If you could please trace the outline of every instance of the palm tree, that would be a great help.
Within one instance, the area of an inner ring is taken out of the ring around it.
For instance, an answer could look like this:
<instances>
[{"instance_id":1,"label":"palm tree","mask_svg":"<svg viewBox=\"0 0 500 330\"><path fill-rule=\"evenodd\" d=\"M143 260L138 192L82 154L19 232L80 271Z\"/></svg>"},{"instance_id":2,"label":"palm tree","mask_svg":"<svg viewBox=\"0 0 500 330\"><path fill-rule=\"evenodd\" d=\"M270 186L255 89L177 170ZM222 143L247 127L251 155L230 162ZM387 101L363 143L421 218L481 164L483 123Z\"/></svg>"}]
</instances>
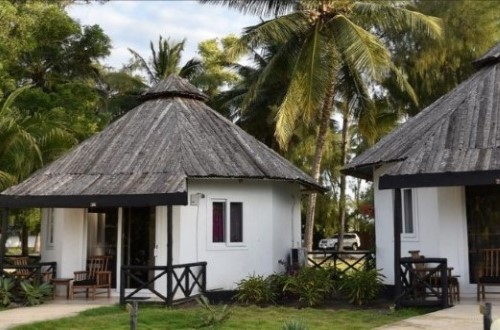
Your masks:
<instances>
[{"instance_id":1,"label":"palm tree","mask_svg":"<svg viewBox=\"0 0 500 330\"><path fill-rule=\"evenodd\" d=\"M40 167L45 163L54 159L77 142L76 138L65 128L65 124L57 118L57 111L51 111L41 114L26 115L21 111L11 106L16 97L31 86L27 86L18 89L9 95L0 109L0 190L3 190L25 178Z\"/></svg>"},{"instance_id":2,"label":"palm tree","mask_svg":"<svg viewBox=\"0 0 500 330\"><path fill-rule=\"evenodd\" d=\"M391 56L379 35L386 29L420 31L430 35L440 35L439 20L404 8L407 3L400 1L311 0L306 1L294 0L276 0L264 2L254 0L248 1L230 0L222 2L214 0L202 0L202 2L220 4L259 14L281 14L291 10L292 12L279 16L247 29L242 38L242 43L256 48L259 44L273 40L280 42L284 45L270 61L254 88L255 91L273 72L273 66L283 61L289 62L292 67L291 78L286 95L277 112L275 137L282 148L286 148L298 122L302 121L308 125L318 125L318 131L311 174L316 180L320 179L320 166L337 90L339 72L346 59L359 72L365 76L378 80L382 78L391 67ZM316 194L311 194L309 199L305 233L305 245L308 250L312 250L312 240Z\"/></svg>"},{"instance_id":3,"label":"palm tree","mask_svg":"<svg viewBox=\"0 0 500 330\"><path fill-rule=\"evenodd\" d=\"M182 77L189 79L198 74L202 70L202 66L201 62L195 59L189 60L184 66L180 66L182 54L185 46L185 39L180 42L172 42L169 38L165 39L160 35L158 42L158 51L151 40L150 44L151 54L152 55L149 61L145 59L137 52L129 48L129 51L133 54L133 59L129 67L132 69L141 69L145 71L151 84L153 84L167 77L172 74L177 74Z\"/></svg>"}]
</instances>

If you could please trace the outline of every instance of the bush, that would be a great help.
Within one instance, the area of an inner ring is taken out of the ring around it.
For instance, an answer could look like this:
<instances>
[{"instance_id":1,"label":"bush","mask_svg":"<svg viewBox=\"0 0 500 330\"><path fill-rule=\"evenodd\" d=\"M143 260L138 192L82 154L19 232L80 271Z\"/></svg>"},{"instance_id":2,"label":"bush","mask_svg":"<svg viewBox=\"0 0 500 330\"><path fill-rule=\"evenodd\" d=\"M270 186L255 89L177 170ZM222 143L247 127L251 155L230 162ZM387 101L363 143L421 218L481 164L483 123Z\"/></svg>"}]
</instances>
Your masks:
<instances>
[{"instance_id":1,"label":"bush","mask_svg":"<svg viewBox=\"0 0 500 330\"><path fill-rule=\"evenodd\" d=\"M208 298L204 296L200 296L200 297L196 299L198 303L205 311L201 313L202 321L202 327L213 326L211 327L220 326L230 315L230 311L227 306L228 305L224 305L220 308L217 308L210 304Z\"/></svg>"},{"instance_id":2,"label":"bush","mask_svg":"<svg viewBox=\"0 0 500 330\"><path fill-rule=\"evenodd\" d=\"M9 306L13 297L13 290L15 283L16 282L12 279L7 277L0 277L0 304L5 307Z\"/></svg>"},{"instance_id":3,"label":"bush","mask_svg":"<svg viewBox=\"0 0 500 330\"><path fill-rule=\"evenodd\" d=\"M303 323L299 321L293 320L294 321L289 321L285 323L282 327L282 330L306 330L308 329Z\"/></svg>"},{"instance_id":4,"label":"bush","mask_svg":"<svg viewBox=\"0 0 500 330\"><path fill-rule=\"evenodd\" d=\"M333 274L332 270L329 268L313 268L303 267L295 274L291 276L286 280L285 291L297 297L301 306L314 306L323 302L327 296L331 295L334 291Z\"/></svg>"},{"instance_id":5,"label":"bush","mask_svg":"<svg viewBox=\"0 0 500 330\"><path fill-rule=\"evenodd\" d=\"M25 304L29 306L38 305L43 303L46 299L52 295L52 285L48 283L37 284L33 284L29 281L22 281L20 284L22 291L22 295L25 299Z\"/></svg>"},{"instance_id":6,"label":"bush","mask_svg":"<svg viewBox=\"0 0 500 330\"><path fill-rule=\"evenodd\" d=\"M347 295L350 303L357 305L362 305L371 300L375 299L382 288L383 284L382 280L384 276L375 269L367 270L350 272L342 279L342 283L340 287L341 291Z\"/></svg>"},{"instance_id":7,"label":"bush","mask_svg":"<svg viewBox=\"0 0 500 330\"><path fill-rule=\"evenodd\" d=\"M271 281L269 276L266 280L263 276L254 274L245 279L244 279L237 283L238 287L237 288L238 292L236 296L238 302L246 303L251 304L261 305L274 302L274 293L270 285Z\"/></svg>"}]
</instances>

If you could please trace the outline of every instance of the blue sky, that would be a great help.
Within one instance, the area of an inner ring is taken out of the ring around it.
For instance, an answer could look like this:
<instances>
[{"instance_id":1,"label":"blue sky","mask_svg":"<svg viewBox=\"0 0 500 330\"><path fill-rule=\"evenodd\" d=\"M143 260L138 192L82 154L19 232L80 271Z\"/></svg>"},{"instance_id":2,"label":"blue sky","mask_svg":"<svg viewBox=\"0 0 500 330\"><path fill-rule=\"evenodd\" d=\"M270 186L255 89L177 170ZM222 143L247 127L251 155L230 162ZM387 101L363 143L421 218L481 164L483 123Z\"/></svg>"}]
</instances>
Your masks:
<instances>
[{"instance_id":1,"label":"blue sky","mask_svg":"<svg viewBox=\"0 0 500 330\"><path fill-rule=\"evenodd\" d=\"M244 27L256 24L260 21L258 17L242 14L235 10L231 10L225 7L212 5L202 5L195 1L190 0L164 1L121 1L113 0L105 3L75 4L68 7L67 11L71 17L75 18L83 25L89 25L98 24L111 39L113 48L111 55L103 62L118 69L129 60L131 55L127 48L133 49L148 59L150 54L149 44L151 40L156 44L160 34L164 37L170 37L171 40L180 41L186 38L186 45L184 53L184 61L195 56L198 43L211 38L221 38L231 33L239 35Z\"/></svg>"}]
</instances>

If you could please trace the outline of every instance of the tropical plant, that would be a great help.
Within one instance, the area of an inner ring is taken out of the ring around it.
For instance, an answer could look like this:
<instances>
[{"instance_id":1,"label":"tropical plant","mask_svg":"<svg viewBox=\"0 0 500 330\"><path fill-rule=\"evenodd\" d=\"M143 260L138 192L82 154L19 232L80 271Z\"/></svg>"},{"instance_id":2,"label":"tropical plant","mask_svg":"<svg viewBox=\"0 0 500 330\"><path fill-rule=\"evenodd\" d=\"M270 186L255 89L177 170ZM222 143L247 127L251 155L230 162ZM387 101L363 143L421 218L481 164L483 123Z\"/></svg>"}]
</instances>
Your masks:
<instances>
[{"instance_id":1,"label":"tropical plant","mask_svg":"<svg viewBox=\"0 0 500 330\"><path fill-rule=\"evenodd\" d=\"M237 283L237 290L236 299L241 303L261 305L274 302L274 295L274 291L270 287L270 281L262 275L257 275L253 274L244 279Z\"/></svg>"},{"instance_id":2,"label":"tropical plant","mask_svg":"<svg viewBox=\"0 0 500 330\"><path fill-rule=\"evenodd\" d=\"M323 302L325 298L332 294L334 289L333 272L331 268L316 268L302 267L295 274L288 277L284 289L288 293L298 298L299 304L302 306L314 306Z\"/></svg>"},{"instance_id":3,"label":"tropical plant","mask_svg":"<svg viewBox=\"0 0 500 330\"><path fill-rule=\"evenodd\" d=\"M188 79L199 72L202 68L200 60L190 59L184 66L180 67L182 53L184 50L186 40L185 39L179 42L172 41L168 38L164 39L160 34L158 42L158 49L156 49L152 41L150 42L151 58L147 60L134 50L129 48L130 53L134 56L129 65L129 69L141 69L145 71L151 84L153 84L167 77L172 74L177 74L180 76Z\"/></svg>"},{"instance_id":4,"label":"tropical plant","mask_svg":"<svg viewBox=\"0 0 500 330\"><path fill-rule=\"evenodd\" d=\"M283 324L282 330L306 330L308 329L306 325L302 322L297 320L291 320L293 321L288 321Z\"/></svg>"},{"instance_id":5,"label":"tropical plant","mask_svg":"<svg viewBox=\"0 0 500 330\"><path fill-rule=\"evenodd\" d=\"M22 295L25 300L25 305L32 306L41 304L50 297L52 296L52 286L49 282L44 282L40 284L33 284L30 280L25 280L20 282L21 291Z\"/></svg>"},{"instance_id":6,"label":"tropical plant","mask_svg":"<svg viewBox=\"0 0 500 330\"><path fill-rule=\"evenodd\" d=\"M348 296L350 303L357 305L362 305L376 298L383 286L383 281L384 275L380 273L380 271L376 269L372 269L368 270L360 270L351 272L342 278L342 283L340 286L340 290Z\"/></svg>"},{"instance_id":7,"label":"tropical plant","mask_svg":"<svg viewBox=\"0 0 500 330\"><path fill-rule=\"evenodd\" d=\"M201 297L196 298L197 303L203 308L203 312L201 313L202 321L202 326L218 326L222 324L227 318L229 318L231 313L227 305L223 305L219 308L213 306L210 302L207 297L203 296L199 296Z\"/></svg>"},{"instance_id":8,"label":"tropical plant","mask_svg":"<svg viewBox=\"0 0 500 330\"><path fill-rule=\"evenodd\" d=\"M15 285L15 281L12 279L1 275L0 280L0 301L1 305L5 307L10 305L11 301L13 297L13 293L12 291Z\"/></svg>"},{"instance_id":9,"label":"tropical plant","mask_svg":"<svg viewBox=\"0 0 500 330\"><path fill-rule=\"evenodd\" d=\"M255 13L282 13L288 10L295 10L291 13L279 16L247 29L242 38L242 44L257 48L259 44L276 41L283 46L270 61L249 94L252 99L263 82L273 74L273 66L284 61L291 64L292 70L286 95L277 112L275 135L281 147L286 148L299 122L318 127L317 137L311 175L319 181L321 172L320 167L338 85L337 77L343 64L348 63L365 76L379 79L392 69L402 80L403 76L392 64L389 52L381 39L375 34L390 29L401 31L405 29L424 32L431 36L440 34L439 20L404 8L407 3L402 1L361 1L331 0L297 1L287 0L267 2L230 0L222 2L214 0L205 0L201 2L220 4ZM308 250L312 250L312 240L316 194L311 194L309 199L305 233L305 243Z\"/></svg>"}]
</instances>

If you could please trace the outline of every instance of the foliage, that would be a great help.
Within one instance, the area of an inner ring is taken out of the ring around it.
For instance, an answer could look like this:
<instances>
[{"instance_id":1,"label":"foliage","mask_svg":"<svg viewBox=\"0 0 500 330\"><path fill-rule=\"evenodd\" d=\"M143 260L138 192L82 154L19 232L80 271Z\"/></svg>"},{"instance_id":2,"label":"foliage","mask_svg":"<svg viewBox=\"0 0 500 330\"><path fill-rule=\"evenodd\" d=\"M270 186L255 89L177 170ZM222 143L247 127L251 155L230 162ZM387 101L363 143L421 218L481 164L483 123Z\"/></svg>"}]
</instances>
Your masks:
<instances>
[{"instance_id":1,"label":"foliage","mask_svg":"<svg viewBox=\"0 0 500 330\"><path fill-rule=\"evenodd\" d=\"M347 294L350 303L357 305L362 305L371 300L375 299L382 288L383 283L382 280L384 276L376 269L372 269L368 270L362 270L350 272L342 279L342 283L340 287L341 291Z\"/></svg>"},{"instance_id":2,"label":"foliage","mask_svg":"<svg viewBox=\"0 0 500 330\"><path fill-rule=\"evenodd\" d=\"M244 279L237 283L237 288L238 292L236 297L238 301L243 303L261 305L273 302L274 300L274 292L271 290L269 278L265 278L261 275L257 275L253 274Z\"/></svg>"},{"instance_id":3,"label":"foliage","mask_svg":"<svg viewBox=\"0 0 500 330\"><path fill-rule=\"evenodd\" d=\"M3 306L9 306L13 297L13 293L12 291L16 282L12 279L7 277L2 276L1 278L0 276L0 304Z\"/></svg>"},{"instance_id":4,"label":"foliage","mask_svg":"<svg viewBox=\"0 0 500 330\"><path fill-rule=\"evenodd\" d=\"M385 37L390 41L395 63L407 74L409 82L413 87L419 98L419 104L410 103L406 96L396 92L389 80L386 85L389 89L389 98L394 107L405 111L410 115L414 115L424 108L449 91L472 74L475 70L472 62L478 58L500 40L500 1L481 1L479 6L476 1L462 0L451 1L443 0L427 1L419 0L412 3L413 8L425 14L440 17L443 23L444 38L435 40L416 35L409 35L405 33L393 34L386 34Z\"/></svg>"},{"instance_id":5,"label":"foliage","mask_svg":"<svg viewBox=\"0 0 500 330\"><path fill-rule=\"evenodd\" d=\"M208 298L204 296L200 296L200 297L196 299L197 303L203 308L203 312L201 313L202 321L202 326L220 326L225 320L229 318L231 311L229 310L227 305L224 305L219 308L215 307L209 302Z\"/></svg>"},{"instance_id":6,"label":"foliage","mask_svg":"<svg viewBox=\"0 0 500 330\"><path fill-rule=\"evenodd\" d=\"M295 320L291 320L293 321L288 321L283 325L282 330L306 330L308 329L303 322Z\"/></svg>"},{"instance_id":7,"label":"foliage","mask_svg":"<svg viewBox=\"0 0 500 330\"><path fill-rule=\"evenodd\" d=\"M318 268L302 267L294 274L288 277L284 289L288 293L298 298L299 304L302 306L314 306L322 303L327 296L333 293L334 289L334 283L332 279L333 272L331 268Z\"/></svg>"},{"instance_id":8,"label":"foliage","mask_svg":"<svg viewBox=\"0 0 500 330\"><path fill-rule=\"evenodd\" d=\"M30 281L26 280L20 282L20 286L22 290L22 295L25 299L25 305L32 306L42 304L45 300L52 296L52 286L50 283L44 282L40 284L34 284Z\"/></svg>"}]
</instances>

